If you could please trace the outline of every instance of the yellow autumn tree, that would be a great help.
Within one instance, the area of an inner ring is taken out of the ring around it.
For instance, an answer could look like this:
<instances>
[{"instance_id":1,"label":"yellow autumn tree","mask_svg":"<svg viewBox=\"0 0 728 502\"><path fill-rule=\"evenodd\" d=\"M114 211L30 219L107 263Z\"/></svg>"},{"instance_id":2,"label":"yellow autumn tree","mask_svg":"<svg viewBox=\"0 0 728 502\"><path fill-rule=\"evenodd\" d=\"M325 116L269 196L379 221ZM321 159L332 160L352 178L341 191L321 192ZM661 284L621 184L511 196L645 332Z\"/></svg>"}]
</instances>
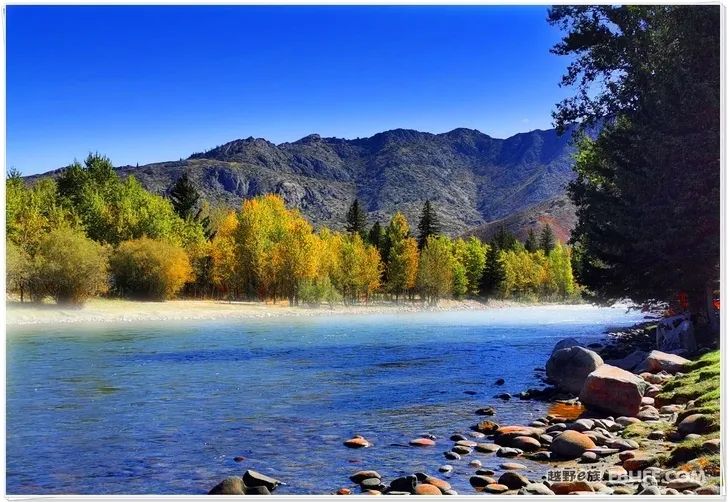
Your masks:
<instances>
[{"instance_id":1,"label":"yellow autumn tree","mask_svg":"<svg viewBox=\"0 0 728 502\"><path fill-rule=\"evenodd\" d=\"M216 288L229 298L237 297L241 283L241 269L242 265L237 254L235 237L238 226L238 219L235 212L228 212L219 223L217 231L210 244L210 254L212 265L211 280Z\"/></svg>"},{"instance_id":2,"label":"yellow autumn tree","mask_svg":"<svg viewBox=\"0 0 728 502\"><path fill-rule=\"evenodd\" d=\"M392 218L385 232L386 238L389 246L388 259L386 266L387 278L387 289L398 300L400 295L413 289L416 285L419 254L416 240L410 236L410 229L406 217L398 211Z\"/></svg>"}]
</instances>

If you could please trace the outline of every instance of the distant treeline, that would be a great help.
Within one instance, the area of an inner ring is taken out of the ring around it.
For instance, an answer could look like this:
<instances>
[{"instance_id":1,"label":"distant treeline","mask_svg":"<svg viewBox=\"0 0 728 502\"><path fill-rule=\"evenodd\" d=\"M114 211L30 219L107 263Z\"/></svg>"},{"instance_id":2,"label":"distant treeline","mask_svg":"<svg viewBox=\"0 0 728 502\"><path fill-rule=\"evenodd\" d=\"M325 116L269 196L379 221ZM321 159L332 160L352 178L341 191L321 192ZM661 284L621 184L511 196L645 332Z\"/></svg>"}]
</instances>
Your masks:
<instances>
[{"instance_id":1,"label":"distant treeline","mask_svg":"<svg viewBox=\"0 0 728 502\"><path fill-rule=\"evenodd\" d=\"M37 302L50 297L59 303L82 304L88 297L105 294L136 299L161 300L179 296L235 299L288 300L291 304L354 303L379 298L421 300L435 303L442 298L486 297L544 299L570 299L579 294L572 273L570 249L557 241L548 225L522 243L502 228L488 244L474 237L453 239L442 234L435 209L429 201L425 203L415 236L403 214L397 212L384 228L378 221L368 228L363 210L356 199L345 216L346 232L336 232L324 227L316 231L297 209L288 209L280 196L266 195L246 200L238 212L214 208L200 200L199 193L184 174L165 197L148 192L132 177L120 178L107 157L91 154L83 164L74 163L55 179L44 178L29 186L17 173L10 172L7 181L7 290Z\"/></svg>"}]
</instances>

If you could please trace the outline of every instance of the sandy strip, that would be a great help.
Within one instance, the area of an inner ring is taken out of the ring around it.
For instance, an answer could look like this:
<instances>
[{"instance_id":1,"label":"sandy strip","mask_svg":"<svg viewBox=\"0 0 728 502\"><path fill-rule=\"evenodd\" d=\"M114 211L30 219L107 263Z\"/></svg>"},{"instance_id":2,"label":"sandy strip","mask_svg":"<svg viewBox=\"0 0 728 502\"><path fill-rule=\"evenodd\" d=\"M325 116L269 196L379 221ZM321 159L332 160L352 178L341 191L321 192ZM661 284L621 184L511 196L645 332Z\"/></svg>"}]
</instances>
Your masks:
<instances>
[{"instance_id":1,"label":"sandy strip","mask_svg":"<svg viewBox=\"0 0 728 502\"><path fill-rule=\"evenodd\" d=\"M452 300L444 300L434 307L419 303L373 303L369 305L322 307L318 308L300 307L290 307L286 301L277 304L256 302L232 302L209 300L178 300L163 302L146 302L106 299L91 299L84 307L75 309L48 304L39 305L10 301L6 303L6 326L35 325L50 325L76 323L117 323L145 321L202 320L289 317L396 313L430 311L467 311L504 308L516 306L525 307L529 304L504 301L491 301L484 303L473 300L456 301Z\"/></svg>"}]
</instances>

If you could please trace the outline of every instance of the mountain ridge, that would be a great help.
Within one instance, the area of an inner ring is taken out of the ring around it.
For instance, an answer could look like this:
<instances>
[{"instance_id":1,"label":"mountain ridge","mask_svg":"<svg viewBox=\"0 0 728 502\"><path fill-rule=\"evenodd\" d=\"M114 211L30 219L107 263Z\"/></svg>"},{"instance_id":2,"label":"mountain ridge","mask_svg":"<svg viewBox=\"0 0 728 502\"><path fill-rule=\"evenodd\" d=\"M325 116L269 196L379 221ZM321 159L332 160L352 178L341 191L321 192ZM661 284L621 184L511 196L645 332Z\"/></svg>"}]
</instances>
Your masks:
<instances>
[{"instance_id":1,"label":"mountain ridge","mask_svg":"<svg viewBox=\"0 0 728 502\"><path fill-rule=\"evenodd\" d=\"M316 226L324 225L339 229L343 226L345 213L354 198L358 198L367 212L369 224L375 221L385 224L394 212L400 210L414 226L424 201L430 198L439 212L444 231L452 235L458 235L495 220L501 219L562 195L568 182L574 177L572 166L572 129L559 136L554 129L537 129L500 140L474 129L460 128L438 134L403 128L380 132L366 138L346 139L309 134L295 141L275 144L263 138L237 139L177 161L160 162L139 166L119 166L116 171L122 176L134 175L148 190L165 195L182 172L187 172L205 199L225 206L238 207L243 199L266 193L279 193L290 206L299 208ZM39 176L57 175L57 170Z\"/></svg>"}]
</instances>

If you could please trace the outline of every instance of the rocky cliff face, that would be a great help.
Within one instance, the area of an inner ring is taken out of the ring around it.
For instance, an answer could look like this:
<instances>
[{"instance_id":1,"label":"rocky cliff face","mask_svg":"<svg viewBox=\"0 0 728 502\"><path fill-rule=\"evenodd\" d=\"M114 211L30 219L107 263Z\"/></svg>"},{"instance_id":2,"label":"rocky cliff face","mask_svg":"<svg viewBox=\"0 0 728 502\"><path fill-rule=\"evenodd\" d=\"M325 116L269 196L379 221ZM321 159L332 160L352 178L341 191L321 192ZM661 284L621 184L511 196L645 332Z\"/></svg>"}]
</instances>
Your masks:
<instances>
[{"instance_id":1,"label":"rocky cliff face","mask_svg":"<svg viewBox=\"0 0 728 502\"><path fill-rule=\"evenodd\" d=\"M276 145L264 139L249 138L233 141L180 161L159 163L136 167L126 166L118 168L121 175L133 175L153 192L164 193L183 172L187 171L205 198L212 202L237 208L245 198L267 193L279 193L288 204L298 207L315 224L341 228L346 210L355 197L359 199L367 211L369 224L377 220L384 224L396 210L402 211L414 226L425 199L432 199L441 218L444 230L451 234L459 234L489 222L503 218L563 194L566 184L573 178L571 132L559 137L554 130L537 130L503 139L496 139L475 130L460 128L441 135L401 129L379 133L371 137L349 140L311 135L294 142Z\"/></svg>"}]
</instances>

